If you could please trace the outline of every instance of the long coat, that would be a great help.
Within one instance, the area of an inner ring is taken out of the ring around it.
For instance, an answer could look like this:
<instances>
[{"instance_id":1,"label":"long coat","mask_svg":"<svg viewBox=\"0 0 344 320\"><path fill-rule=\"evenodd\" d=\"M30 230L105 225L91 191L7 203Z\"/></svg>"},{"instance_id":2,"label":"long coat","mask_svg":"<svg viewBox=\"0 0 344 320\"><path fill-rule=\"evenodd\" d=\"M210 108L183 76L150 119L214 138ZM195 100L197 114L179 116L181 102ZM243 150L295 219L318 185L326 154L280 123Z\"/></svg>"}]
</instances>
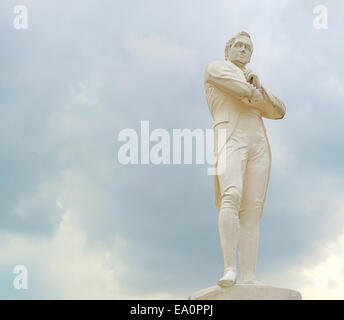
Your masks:
<instances>
[{"instance_id":1,"label":"long coat","mask_svg":"<svg viewBox=\"0 0 344 320\"><path fill-rule=\"evenodd\" d=\"M205 74L205 90L207 101L214 123L213 127L214 131L214 147L215 167L219 156L227 142L230 138L238 122L240 111L244 110L249 107L258 108L261 112L262 117L273 119L280 119L284 117L286 109L282 101L281 101L263 87L262 88L264 99L263 103L259 104L251 103L249 99L252 95L255 89L246 79L244 71L229 61L213 61L207 66ZM215 207L220 210L221 200L221 196L218 175L214 175L215 191ZM221 123L225 124L220 127L226 129L226 138L218 146L218 133L217 126ZM264 132L268 145L270 159L268 172L270 177L271 163L271 149L267 138L266 131L263 121L262 122ZM266 185L264 195L264 202L266 196L267 184Z\"/></svg>"}]
</instances>

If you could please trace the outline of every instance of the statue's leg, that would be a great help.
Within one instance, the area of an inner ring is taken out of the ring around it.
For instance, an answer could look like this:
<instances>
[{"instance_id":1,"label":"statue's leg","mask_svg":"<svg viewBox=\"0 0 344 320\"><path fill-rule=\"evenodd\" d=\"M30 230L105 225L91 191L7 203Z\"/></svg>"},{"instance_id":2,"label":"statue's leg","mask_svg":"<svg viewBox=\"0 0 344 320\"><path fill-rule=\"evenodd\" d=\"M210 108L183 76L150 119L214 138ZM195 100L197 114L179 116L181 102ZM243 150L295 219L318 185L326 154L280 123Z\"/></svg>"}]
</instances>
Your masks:
<instances>
[{"instance_id":1,"label":"statue's leg","mask_svg":"<svg viewBox=\"0 0 344 320\"><path fill-rule=\"evenodd\" d=\"M253 209L249 207L245 207L246 213L240 216L240 231L238 248L239 254L239 258L241 278L241 283L250 284L257 284L256 275L256 266L258 250L259 238L259 216L258 212Z\"/></svg>"},{"instance_id":2,"label":"statue's leg","mask_svg":"<svg viewBox=\"0 0 344 320\"><path fill-rule=\"evenodd\" d=\"M225 287L232 286L236 281L237 276L236 265L236 256L239 234L239 212L242 195L243 178L246 165L247 154L247 150L242 142L239 143L235 136L230 139L225 149L226 155L225 159L226 165L224 173L218 176L221 193L221 207L219 213L218 223L221 243L224 261L224 276L217 282L220 286ZM225 161L223 159L218 161Z\"/></svg>"},{"instance_id":3,"label":"statue's leg","mask_svg":"<svg viewBox=\"0 0 344 320\"><path fill-rule=\"evenodd\" d=\"M262 138L260 143L255 143L254 152L250 152L250 156L246 168L243 187L243 196L239 213L240 231L238 247L241 278L241 283L252 284L260 284L256 279L256 265L258 252L259 236L259 222L264 205L264 197L269 175L269 162L270 160L267 145L265 139Z\"/></svg>"},{"instance_id":4,"label":"statue's leg","mask_svg":"<svg viewBox=\"0 0 344 320\"><path fill-rule=\"evenodd\" d=\"M232 286L236 281L237 276L236 267L236 255L237 245L239 234L239 224L237 212L235 210L228 208L221 208L219 215L218 223L219 227L220 239L223 253L224 263L224 275L218 282L219 286L225 287Z\"/></svg>"}]
</instances>

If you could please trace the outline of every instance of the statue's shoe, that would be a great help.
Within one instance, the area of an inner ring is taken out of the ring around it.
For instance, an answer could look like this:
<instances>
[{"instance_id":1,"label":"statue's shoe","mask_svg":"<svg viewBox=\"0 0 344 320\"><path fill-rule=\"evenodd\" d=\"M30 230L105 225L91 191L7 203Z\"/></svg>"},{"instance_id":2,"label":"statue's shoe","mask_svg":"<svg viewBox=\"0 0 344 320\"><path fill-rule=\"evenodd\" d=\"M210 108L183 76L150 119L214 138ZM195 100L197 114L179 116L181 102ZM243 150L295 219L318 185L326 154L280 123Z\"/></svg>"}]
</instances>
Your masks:
<instances>
[{"instance_id":1,"label":"statue's shoe","mask_svg":"<svg viewBox=\"0 0 344 320\"><path fill-rule=\"evenodd\" d=\"M263 283L255 279L250 279L252 280L245 280L241 281L240 285L241 284L256 285L264 285Z\"/></svg>"},{"instance_id":2,"label":"statue's shoe","mask_svg":"<svg viewBox=\"0 0 344 320\"><path fill-rule=\"evenodd\" d=\"M233 286L236 282L237 275L236 270L232 269L233 268L229 268L227 269L226 269L222 278L218 281L218 285L221 287L228 287Z\"/></svg>"}]
</instances>

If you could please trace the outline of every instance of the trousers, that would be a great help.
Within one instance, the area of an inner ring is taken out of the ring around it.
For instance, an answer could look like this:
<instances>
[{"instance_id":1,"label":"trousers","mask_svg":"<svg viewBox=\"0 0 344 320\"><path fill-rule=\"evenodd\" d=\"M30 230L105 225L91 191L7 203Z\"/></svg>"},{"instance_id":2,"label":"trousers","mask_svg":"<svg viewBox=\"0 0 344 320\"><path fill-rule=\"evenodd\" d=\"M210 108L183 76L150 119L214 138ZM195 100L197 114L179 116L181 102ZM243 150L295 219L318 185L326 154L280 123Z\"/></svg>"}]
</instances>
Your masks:
<instances>
[{"instance_id":1,"label":"trousers","mask_svg":"<svg viewBox=\"0 0 344 320\"><path fill-rule=\"evenodd\" d=\"M241 275L243 283L255 283L256 275L256 266L259 236L259 220L262 214L265 198L265 194L269 178L270 158L269 148L267 138L264 131L262 119L259 114L252 112L241 112L237 124L231 136L227 142L222 152L226 152L225 157L220 156L218 165L222 166L225 165L225 169L222 173L218 175L221 195L221 204L219 214L219 228L221 244L223 252L225 272L224 279L228 279L228 274L236 275L236 250L239 249L239 258Z\"/></svg>"},{"instance_id":2,"label":"trousers","mask_svg":"<svg viewBox=\"0 0 344 320\"><path fill-rule=\"evenodd\" d=\"M236 211L239 216L247 213L247 211L254 212L260 216L264 205L265 191L268 183L269 175L270 159L267 139L264 133L262 121L259 114L248 112L241 112L236 127L222 152L226 152L226 157L219 157L219 161L226 161L224 172L218 176L219 180L221 195L221 208L230 208ZM220 163L217 165L224 165Z\"/></svg>"}]
</instances>

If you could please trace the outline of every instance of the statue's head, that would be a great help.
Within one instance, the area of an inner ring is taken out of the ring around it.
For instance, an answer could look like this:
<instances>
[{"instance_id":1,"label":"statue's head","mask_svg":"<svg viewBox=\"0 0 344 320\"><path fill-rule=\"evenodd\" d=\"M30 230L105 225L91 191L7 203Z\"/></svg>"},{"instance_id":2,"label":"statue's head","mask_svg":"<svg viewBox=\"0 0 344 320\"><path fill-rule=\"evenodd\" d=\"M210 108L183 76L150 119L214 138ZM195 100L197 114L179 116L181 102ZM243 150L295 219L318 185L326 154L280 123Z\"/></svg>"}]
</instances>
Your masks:
<instances>
[{"instance_id":1,"label":"statue's head","mask_svg":"<svg viewBox=\"0 0 344 320\"><path fill-rule=\"evenodd\" d=\"M246 64L250 62L251 57L253 50L253 45L249 33L242 31L232 36L227 42L225 49L225 60L228 60L235 64L241 68L245 67Z\"/></svg>"}]
</instances>

